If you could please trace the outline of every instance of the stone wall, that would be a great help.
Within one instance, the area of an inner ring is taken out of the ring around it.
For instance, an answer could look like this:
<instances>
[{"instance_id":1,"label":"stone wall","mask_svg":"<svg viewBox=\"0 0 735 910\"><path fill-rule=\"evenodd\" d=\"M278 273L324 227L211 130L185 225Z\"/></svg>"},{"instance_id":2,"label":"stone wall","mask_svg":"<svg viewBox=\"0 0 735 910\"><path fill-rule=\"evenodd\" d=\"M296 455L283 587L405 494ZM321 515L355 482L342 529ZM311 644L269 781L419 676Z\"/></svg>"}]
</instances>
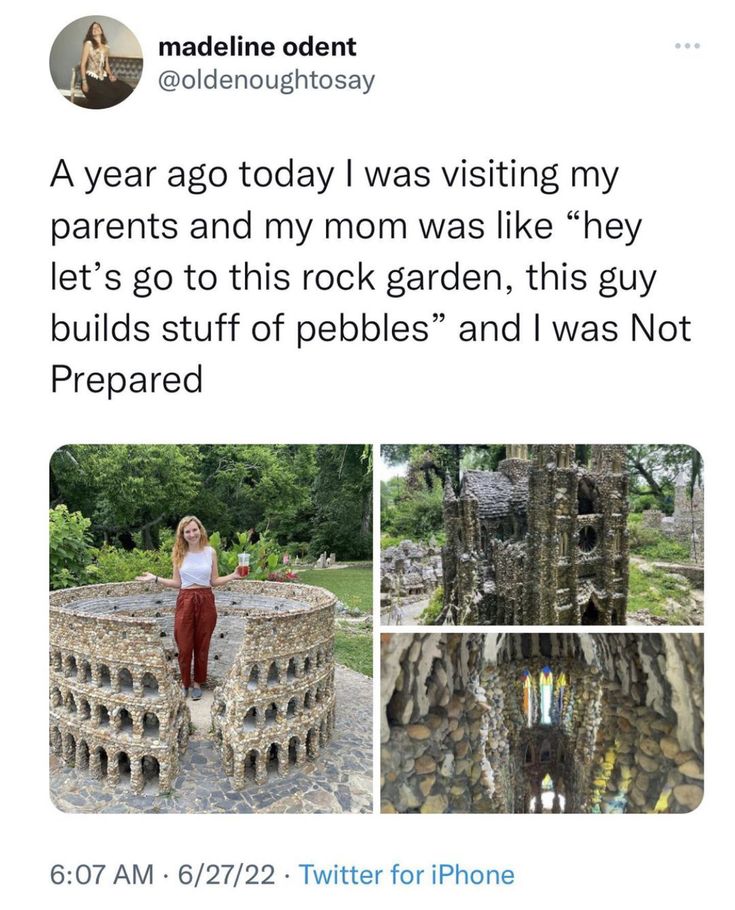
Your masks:
<instances>
[{"instance_id":1,"label":"stone wall","mask_svg":"<svg viewBox=\"0 0 735 910\"><path fill-rule=\"evenodd\" d=\"M381 583L380 588L381 612L386 613L395 605L422 599L429 598L442 582L442 565L441 548L435 544L424 545L405 540L397 546L384 549L381 553Z\"/></svg>"},{"instance_id":2,"label":"stone wall","mask_svg":"<svg viewBox=\"0 0 735 910\"><path fill-rule=\"evenodd\" d=\"M479 635L383 635L384 672L381 677L382 713L381 748L382 812L474 812L473 807L486 805L492 794L492 769L485 755L485 746L490 735L490 712L485 691L479 684L482 641Z\"/></svg>"},{"instance_id":3,"label":"stone wall","mask_svg":"<svg viewBox=\"0 0 735 910\"><path fill-rule=\"evenodd\" d=\"M170 790L177 774L179 754L187 748L190 719L172 664L172 655L165 650L156 619L85 612L82 602L101 598L100 586L54 592L51 596L50 621L50 740L52 749L68 763L98 779L105 778L112 784L128 781L133 792L141 793L147 780L157 781L162 791ZM104 586L104 597L114 596L116 586ZM127 594L131 586L122 586L121 594Z\"/></svg>"},{"instance_id":4,"label":"stone wall","mask_svg":"<svg viewBox=\"0 0 735 910\"><path fill-rule=\"evenodd\" d=\"M300 765L308 758L316 758L333 732L335 715L334 666L334 596L325 596L310 609L276 617L267 614L250 616L245 619L244 640L232 671L224 685L215 691L212 715L215 738L219 741L226 773L233 777L235 788L242 788L249 777L261 784L266 780L269 764L283 776L291 765Z\"/></svg>"},{"instance_id":5,"label":"stone wall","mask_svg":"<svg viewBox=\"0 0 735 910\"><path fill-rule=\"evenodd\" d=\"M678 541L689 548L691 560L702 567L704 563L704 488L700 485L696 486L690 498L688 484L682 481L676 483L675 492L674 512L672 516L665 516L660 510L652 509L642 513L641 525L645 528L656 530Z\"/></svg>"},{"instance_id":6,"label":"stone wall","mask_svg":"<svg viewBox=\"0 0 735 910\"><path fill-rule=\"evenodd\" d=\"M115 785L128 782L133 792L141 792L148 781L157 782L162 791L170 790L179 770L179 757L188 744L190 715L183 697L172 630L176 595L149 583L136 582L83 587L53 592L50 599L50 745L67 763ZM269 762L282 774L292 765L316 756L333 731L335 706L333 654L335 595L317 587L278 583L237 581L215 591L218 621L210 649L210 677L224 682L215 692L213 726L221 744L226 773L232 774L238 787L250 775L258 784L266 781Z\"/></svg>"},{"instance_id":7,"label":"stone wall","mask_svg":"<svg viewBox=\"0 0 735 910\"><path fill-rule=\"evenodd\" d=\"M623 469L625 446L592 445L589 464L576 463L574 444L508 446L514 457L500 463L497 471L466 471L458 494L446 482L443 503L444 524L447 542L443 552L444 576L444 607L440 619L446 625L626 625L628 566L627 498L628 478Z\"/></svg>"}]
</instances>

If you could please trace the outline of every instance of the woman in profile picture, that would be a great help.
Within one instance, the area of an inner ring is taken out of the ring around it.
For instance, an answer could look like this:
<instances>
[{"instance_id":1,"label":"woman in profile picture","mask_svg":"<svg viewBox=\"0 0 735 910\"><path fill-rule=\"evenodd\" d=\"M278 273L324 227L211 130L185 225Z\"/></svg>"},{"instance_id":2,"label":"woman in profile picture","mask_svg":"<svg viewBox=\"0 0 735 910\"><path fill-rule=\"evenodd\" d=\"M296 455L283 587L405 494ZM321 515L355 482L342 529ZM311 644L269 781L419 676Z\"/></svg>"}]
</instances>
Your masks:
<instances>
[{"instance_id":1,"label":"woman in profile picture","mask_svg":"<svg viewBox=\"0 0 735 910\"><path fill-rule=\"evenodd\" d=\"M172 553L173 577L169 579L146 573L137 577L137 581L154 582L168 588L179 589L174 622L174 634L178 650L178 659L185 698L191 688L191 698L196 701L202 697L202 686L206 683L209 646L217 621L217 613L212 589L239 578L236 572L219 577L216 552L209 544L206 531L199 519L192 515L187 515L179 521Z\"/></svg>"},{"instance_id":2,"label":"woman in profile picture","mask_svg":"<svg viewBox=\"0 0 735 910\"><path fill-rule=\"evenodd\" d=\"M109 65L110 49L102 27L99 22L92 22L84 38L81 62L82 91L87 100L87 106L94 109L102 109L114 106L126 99L132 93L133 88L116 77Z\"/></svg>"}]
</instances>

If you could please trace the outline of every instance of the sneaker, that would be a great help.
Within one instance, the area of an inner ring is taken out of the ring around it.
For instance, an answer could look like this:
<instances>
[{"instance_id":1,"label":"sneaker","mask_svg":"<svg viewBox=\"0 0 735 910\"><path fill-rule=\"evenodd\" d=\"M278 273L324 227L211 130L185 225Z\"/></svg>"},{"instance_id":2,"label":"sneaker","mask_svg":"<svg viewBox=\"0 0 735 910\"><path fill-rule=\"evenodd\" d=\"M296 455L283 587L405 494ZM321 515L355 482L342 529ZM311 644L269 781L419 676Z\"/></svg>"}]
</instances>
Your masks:
<instances>
[{"instance_id":1,"label":"sneaker","mask_svg":"<svg viewBox=\"0 0 735 910\"><path fill-rule=\"evenodd\" d=\"M200 700L202 697L202 689L197 686L193 686L191 694L192 700Z\"/></svg>"},{"instance_id":2,"label":"sneaker","mask_svg":"<svg viewBox=\"0 0 735 910\"><path fill-rule=\"evenodd\" d=\"M189 689L185 687L182 686L181 692L184 699L186 699L187 698L189 693Z\"/></svg>"}]
</instances>

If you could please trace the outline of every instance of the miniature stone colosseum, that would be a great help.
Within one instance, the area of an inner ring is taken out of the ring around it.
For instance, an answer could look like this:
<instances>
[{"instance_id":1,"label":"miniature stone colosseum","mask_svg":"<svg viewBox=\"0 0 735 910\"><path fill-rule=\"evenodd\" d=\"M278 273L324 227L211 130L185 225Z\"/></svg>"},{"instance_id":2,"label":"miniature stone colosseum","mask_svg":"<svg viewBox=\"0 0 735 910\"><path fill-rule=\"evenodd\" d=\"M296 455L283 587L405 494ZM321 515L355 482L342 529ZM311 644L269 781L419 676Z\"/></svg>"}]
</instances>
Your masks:
<instances>
[{"instance_id":1,"label":"miniature stone colosseum","mask_svg":"<svg viewBox=\"0 0 735 910\"><path fill-rule=\"evenodd\" d=\"M157 781L161 792L171 791L179 772L179 758L187 749L191 718L182 691L173 632L176 594L148 583L130 582L53 591L50 598L50 740L52 750L68 763L114 785L128 782L133 793L142 793L148 783ZM239 788L250 780L262 785L271 769L283 776L289 767L317 757L333 732L335 717L334 666L334 620L336 597L326 590L310 586L269 582L237 581L214 593L219 618L210 649L208 685L216 685L212 710L213 733L220 746L225 771Z\"/></svg>"}]
</instances>

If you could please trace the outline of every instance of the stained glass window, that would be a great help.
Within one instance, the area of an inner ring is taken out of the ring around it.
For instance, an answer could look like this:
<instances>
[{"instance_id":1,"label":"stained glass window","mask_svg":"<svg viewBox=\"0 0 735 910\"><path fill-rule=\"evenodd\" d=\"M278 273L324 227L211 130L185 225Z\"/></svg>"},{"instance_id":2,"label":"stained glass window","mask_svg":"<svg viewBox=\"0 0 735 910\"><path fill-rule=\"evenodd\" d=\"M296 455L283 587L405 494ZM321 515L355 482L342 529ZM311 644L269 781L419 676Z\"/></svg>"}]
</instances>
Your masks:
<instances>
[{"instance_id":1,"label":"stained glass window","mask_svg":"<svg viewBox=\"0 0 735 910\"><path fill-rule=\"evenodd\" d=\"M528 669L523 669L521 676L521 680L523 688L522 699L523 711L528 726L532 726L533 714L533 687L531 675Z\"/></svg>"},{"instance_id":2,"label":"stained glass window","mask_svg":"<svg viewBox=\"0 0 735 910\"><path fill-rule=\"evenodd\" d=\"M564 705L564 697L567 684L565 673L561 672L557 677L556 682L556 702L557 722L561 723L563 717Z\"/></svg>"},{"instance_id":3,"label":"stained glass window","mask_svg":"<svg viewBox=\"0 0 735 910\"><path fill-rule=\"evenodd\" d=\"M554 678L550 668L547 664L541 671L539 675L540 716L540 724L551 724L551 714Z\"/></svg>"}]
</instances>

